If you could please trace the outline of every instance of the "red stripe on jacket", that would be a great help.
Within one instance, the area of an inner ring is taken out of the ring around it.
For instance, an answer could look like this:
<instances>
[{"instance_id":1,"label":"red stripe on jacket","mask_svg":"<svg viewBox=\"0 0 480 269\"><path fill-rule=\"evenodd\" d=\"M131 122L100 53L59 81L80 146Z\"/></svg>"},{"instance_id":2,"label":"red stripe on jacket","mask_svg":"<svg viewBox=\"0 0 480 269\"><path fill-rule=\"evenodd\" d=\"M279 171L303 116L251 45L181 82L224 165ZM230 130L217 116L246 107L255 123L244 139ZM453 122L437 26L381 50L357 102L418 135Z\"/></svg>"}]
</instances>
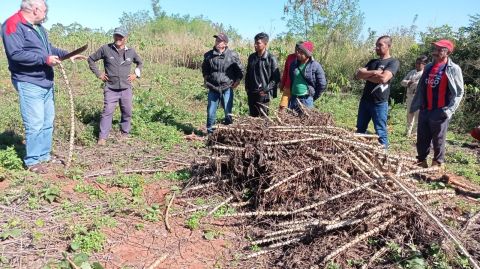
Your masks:
<instances>
[{"instance_id":1,"label":"red stripe on jacket","mask_svg":"<svg viewBox=\"0 0 480 269\"><path fill-rule=\"evenodd\" d=\"M7 20L5 23L6 25L6 34L9 35L10 35L16 32L18 23L22 23L26 24L27 22L26 20L21 13L21 11L19 11L13 15L9 18Z\"/></svg>"},{"instance_id":2,"label":"red stripe on jacket","mask_svg":"<svg viewBox=\"0 0 480 269\"><path fill-rule=\"evenodd\" d=\"M446 101L446 97L448 85L448 80L446 76L445 69L446 66L445 63L436 63L431 69L428 75L427 80L427 87L426 92L427 100L426 98L427 104L427 110L431 110L435 108L441 108L445 107ZM443 72L441 76L440 81L435 80L439 72ZM433 104L435 92L437 97L437 104ZM436 85L434 86L434 82Z\"/></svg>"},{"instance_id":3,"label":"red stripe on jacket","mask_svg":"<svg viewBox=\"0 0 480 269\"><path fill-rule=\"evenodd\" d=\"M440 84L438 90L438 104L437 108L442 108L446 106L446 97L448 85L448 80L446 76L446 75L445 71L442 75Z\"/></svg>"}]
</instances>

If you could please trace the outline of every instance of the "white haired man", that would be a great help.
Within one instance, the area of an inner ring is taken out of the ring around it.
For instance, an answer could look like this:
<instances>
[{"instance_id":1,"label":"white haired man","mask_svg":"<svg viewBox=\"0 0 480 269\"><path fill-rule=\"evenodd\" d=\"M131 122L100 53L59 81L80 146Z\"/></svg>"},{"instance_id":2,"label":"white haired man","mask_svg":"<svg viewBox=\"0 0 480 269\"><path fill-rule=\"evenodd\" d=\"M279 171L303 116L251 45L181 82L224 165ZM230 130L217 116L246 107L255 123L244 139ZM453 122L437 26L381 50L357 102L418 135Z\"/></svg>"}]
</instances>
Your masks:
<instances>
[{"instance_id":1,"label":"white haired man","mask_svg":"<svg viewBox=\"0 0 480 269\"><path fill-rule=\"evenodd\" d=\"M46 17L48 9L44 0L23 0L19 11L6 20L2 27L2 37L11 75L12 82L19 96L20 109L25 130L26 152L24 163L29 170L38 173L47 173L44 163L51 161L51 155L54 115L54 72L53 67L61 62L60 58L66 55L67 51L52 46L48 39L47 33L42 24ZM82 55L78 55L71 58L72 60L76 58L87 59Z\"/></svg>"}]
</instances>

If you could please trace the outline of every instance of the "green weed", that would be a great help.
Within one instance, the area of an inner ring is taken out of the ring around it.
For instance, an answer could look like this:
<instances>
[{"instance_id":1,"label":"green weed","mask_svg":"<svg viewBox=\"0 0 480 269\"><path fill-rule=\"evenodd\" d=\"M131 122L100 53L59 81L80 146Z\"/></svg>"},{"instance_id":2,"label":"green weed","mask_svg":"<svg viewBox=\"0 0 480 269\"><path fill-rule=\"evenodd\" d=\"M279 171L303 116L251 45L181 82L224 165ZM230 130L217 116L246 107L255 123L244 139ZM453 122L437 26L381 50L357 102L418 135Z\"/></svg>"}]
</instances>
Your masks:
<instances>
[{"instance_id":1,"label":"green weed","mask_svg":"<svg viewBox=\"0 0 480 269\"><path fill-rule=\"evenodd\" d=\"M149 207L146 207L145 211L147 212L143 215L143 219L149 221L154 222L158 222L159 220L159 216L161 215L160 206L157 204L153 204Z\"/></svg>"},{"instance_id":2,"label":"green weed","mask_svg":"<svg viewBox=\"0 0 480 269\"><path fill-rule=\"evenodd\" d=\"M252 245L250 248L250 250L254 252L258 252L261 251L261 247L255 244L256 245Z\"/></svg>"},{"instance_id":3,"label":"green weed","mask_svg":"<svg viewBox=\"0 0 480 269\"><path fill-rule=\"evenodd\" d=\"M201 219L205 216L206 216L206 212L204 211L200 211L192 214L186 221L186 227L191 230L195 230L199 228Z\"/></svg>"},{"instance_id":4,"label":"green weed","mask_svg":"<svg viewBox=\"0 0 480 269\"><path fill-rule=\"evenodd\" d=\"M14 148L14 147L7 147L6 149L2 150L0 150L0 166L7 169L14 170L19 170L23 169L23 164L22 160L18 157L17 153Z\"/></svg>"},{"instance_id":5,"label":"green weed","mask_svg":"<svg viewBox=\"0 0 480 269\"><path fill-rule=\"evenodd\" d=\"M119 192L114 192L116 193L109 194L107 197L108 208L114 212L118 213L123 211L128 210L129 206L127 199L123 193Z\"/></svg>"},{"instance_id":6,"label":"green weed","mask_svg":"<svg viewBox=\"0 0 480 269\"><path fill-rule=\"evenodd\" d=\"M58 186L54 185L50 185L45 187L41 190L40 197L50 203L52 203L60 198L60 190Z\"/></svg>"},{"instance_id":7,"label":"green weed","mask_svg":"<svg viewBox=\"0 0 480 269\"><path fill-rule=\"evenodd\" d=\"M222 233L216 230L205 230L203 235L204 239L211 241L212 240L219 238L219 237L221 234Z\"/></svg>"},{"instance_id":8,"label":"green weed","mask_svg":"<svg viewBox=\"0 0 480 269\"><path fill-rule=\"evenodd\" d=\"M97 252L102 250L105 242L106 242L106 237L103 233L98 230L87 231L85 227L79 227L76 231L72 242L70 246L73 251L80 251L88 253Z\"/></svg>"},{"instance_id":9,"label":"green weed","mask_svg":"<svg viewBox=\"0 0 480 269\"><path fill-rule=\"evenodd\" d=\"M184 181L188 180L191 176L190 171L187 169L183 169L181 170L169 172L159 172L155 174L153 178L154 180L155 181L167 179L167 180L176 181Z\"/></svg>"},{"instance_id":10,"label":"green weed","mask_svg":"<svg viewBox=\"0 0 480 269\"><path fill-rule=\"evenodd\" d=\"M236 212L235 208L227 206L222 206L213 213L213 217L215 218L219 218L223 217L223 216L228 214L232 214Z\"/></svg>"},{"instance_id":11,"label":"green weed","mask_svg":"<svg viewBox=\"0 0 480 269\"><path fill-rule=\"evenodd\" d=\"M74 190L75 192L87 194L90 198L103 199L107 196L106 195L105 191L101 190L102 189L97 188L85 183L80 183L76 185L75 184Z\"/></svg>"},{"instance_id":12,"label":"green weed","mask_svg":"<svg viewBox=\"0 0 480 269\"><path fill-rule=\"evenodd\" d=\"M111 185L123 188L129 188L131 191L133 197L140 197L142 194L144 189L145 181L143 177L139 175L121 175L117 177L116 177L112 180Z\"/></svg>"},{"instance_id":13,"label":"green weed","mask_svg":"<svg viewBox=\"0 0 480 269\"><path fill-rule=\"evenodd\" d=\"M341 265L336 263L332 261L331 261L327 264L326 269L340 269L342 268Z\"/></svg>"}]
</instances>

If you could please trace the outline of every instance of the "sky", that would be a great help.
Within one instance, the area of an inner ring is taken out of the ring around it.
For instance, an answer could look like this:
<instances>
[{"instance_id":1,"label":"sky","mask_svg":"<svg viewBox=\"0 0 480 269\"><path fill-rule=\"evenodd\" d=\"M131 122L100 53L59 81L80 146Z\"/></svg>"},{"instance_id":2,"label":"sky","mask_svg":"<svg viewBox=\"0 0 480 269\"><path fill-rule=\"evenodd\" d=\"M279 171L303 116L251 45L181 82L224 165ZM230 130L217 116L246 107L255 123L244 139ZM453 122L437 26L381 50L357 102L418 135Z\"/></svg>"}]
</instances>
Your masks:
<instances>
[{"instance_id":1,"label":"sky","mask_svg":"<svg viewBox=\"0 0 480 269\"><path fill-rule=\"evenodd\" d=\"M435 27L447 24L455 28L469 25L469 15L480 14L480 0L401 0L393 1L359 0L360 9L364 14L364 28L362 33L365 37L369 28L379 34L386 34L390 30L403 26L410 26L416 14L419 14L416 23L419 30L423 31L430 27ZM286 22L282 20L284 4L288 0L160 0L161 7L168 14L175 14L195 16L202 16L214 22L234 27L244 38L252 38L257 33L263 31L275 36L287 31ZM67 25L77 22L86 27L97 29L109 30L116 27L123 12L133 12L141 10L151 10L151 0L46 0L49 6L48 21L44 24L47 28L56 23ZM20 0L0 0L0 21L4 21L11 15L19 9Z\"/></svg>"}]
</instances>

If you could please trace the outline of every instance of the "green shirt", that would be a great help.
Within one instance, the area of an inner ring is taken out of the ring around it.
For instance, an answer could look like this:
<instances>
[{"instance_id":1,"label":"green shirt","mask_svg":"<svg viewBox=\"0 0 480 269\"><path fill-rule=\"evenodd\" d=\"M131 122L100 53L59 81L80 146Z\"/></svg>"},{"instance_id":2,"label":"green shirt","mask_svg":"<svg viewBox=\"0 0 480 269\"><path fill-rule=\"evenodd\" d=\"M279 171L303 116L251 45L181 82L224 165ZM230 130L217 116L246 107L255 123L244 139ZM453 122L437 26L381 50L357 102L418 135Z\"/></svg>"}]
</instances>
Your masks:
<instances>
[{"instance_id":1,"label":"green shirt","mask_svg":"<svg viewBox=\"0 0 480 269\"><path fill-rule=\"evenodd\" d=\"M44 48L48 48L46 40L46 37L43 32L38 25L33 25L33 27L36 31L40 37L44 46L46 47Z\"/></svg>"},{"instance_id":2,"label":"green shirt","mask_svg":"<svg viewBox=\"0 0 480 269\"><path fill-rule=\"evenodd\" d=\"M293 84L292 82L291 94L297 96L303 96L308 94L308 85L303 75L305 71L306 65L307 64L301 64L301 65L297 67L294 71Z\"/></svg>"}]
</instances>

